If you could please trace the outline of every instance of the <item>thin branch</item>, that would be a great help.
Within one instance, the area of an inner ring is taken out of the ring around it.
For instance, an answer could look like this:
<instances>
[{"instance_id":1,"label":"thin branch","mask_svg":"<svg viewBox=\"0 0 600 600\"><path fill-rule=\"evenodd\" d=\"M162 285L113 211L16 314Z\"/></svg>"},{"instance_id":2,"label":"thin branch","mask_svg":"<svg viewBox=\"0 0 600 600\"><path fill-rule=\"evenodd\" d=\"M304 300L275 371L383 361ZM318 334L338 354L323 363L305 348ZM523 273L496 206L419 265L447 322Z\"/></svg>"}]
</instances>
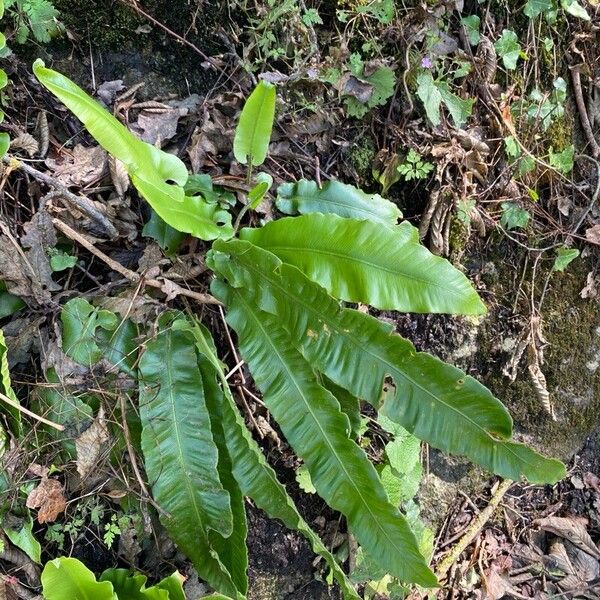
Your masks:
<instances>
[{"instance_id":1,"label":"thin branch","mask_svg":"<svg viewBox=\"0 0 600 600\"><path fill-rule=\"evenodd\" d=\"M184 288L171 280L165 278L161 281L153 278L144 278L136 272L130 270L111 258L94 246L86 237L79 233L63 222L58 219L54 218L53 221L54 226L71 239L75 241L101 260L113 270L132 282L137 283L143 280L143 283L151 287L158 289L164 293L170 298L178 296L186 296L196 301L201 304L221 305L221 302L209 294L205 294Z\"/></svg>"},{"instance_id":2,"label":"thin branch","mask_svg":"<svg viewBox=\"0 0 600 600\"><path fill-rule=\"evenodd\" d=\"M514 482L510 479L506 479L501 482L486 508L479 513L468 528L463 536L444 559L438 566L436 572L438 579L442 580L452 566L458 559L464 550L470 545L493 514L507 491Z\"/></svg>"},{"instance_id":3,"label":"thin branch","mask_svg":"<svg viewBox=\"0 0 600 600\"><path fill-rule=\"evenodd\" d=\"M100 225L110 239L114 239L118 237L118 232L114 226L104 214L96 208L90 200L84 197L75 195L57 180L53 177L36 169L28 164L6 154L3 158L3 162L26 173L35 179L45 184L58 191L63 198Z\"/></svg>"},{"instance_id":4,"label":"thin branch","mask_svg":"<svg viewBox=\"0 0 600 600\"><path fill-rule=\"evenodd\" d=\"M65 427L36 414L24 407L7 396L4 393L0 392L0 400L26 415L59 431L64 431Z\"/></svg>"},{"instance_id":5,"label":"thin branch","mask_svg":"<svg viewBox=\"0 0 600 600\"><path fill-rule=\"evenodd\" d=\"M581 83L580 68L578 65L570 68L574 94L580 118L581 124L587 139L592 149L591 155L595 158L600 157L600 146L596 140L594 135L585 104Z\"/></svg>"}]
</instances>

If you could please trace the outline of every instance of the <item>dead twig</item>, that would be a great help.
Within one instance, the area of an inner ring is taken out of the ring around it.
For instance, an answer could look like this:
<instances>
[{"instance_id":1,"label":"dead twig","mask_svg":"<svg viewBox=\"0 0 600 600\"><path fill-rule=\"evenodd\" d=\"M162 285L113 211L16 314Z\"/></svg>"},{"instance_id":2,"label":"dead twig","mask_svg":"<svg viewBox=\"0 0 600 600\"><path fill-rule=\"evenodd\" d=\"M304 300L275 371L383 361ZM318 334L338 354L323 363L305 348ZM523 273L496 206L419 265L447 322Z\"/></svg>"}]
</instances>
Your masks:
<instances>
[{"instance_id":1,"label":"dead twig","mask_svg":"<svg viewBox=\"0 0 600 600\"><path fill-rule=\"evenodd\" d=\"M166 518L170 518L170 514L163 509L152 497L149 492L139 469L139 468L130 433L127 421L127 411L123 392L118 394L121 412L122 427L127 450L134 473L142 492L143 498L151 504L160 514Z\"/></svg>"},{"instance_id":2,"label":"dead twig","mask_svg":"<svg viewBox=\"0 0 600 600\"><path fill-rule=\"evenodd\" d=\"M600 146L595 138L584 101L579 66L570 67L573 90L580 118L581 124L587 139L592 149L592 156L597 159L600 154Z\"/></svg>"},{"instance_id":3,"label":"dead twig","mask_svg":"<svg viewBox=\"0 0 600 600\"><path fill-rule=\"evenodd\" d=\"M7 396L4 393L0 392L0 400L4 402L17 410L22 413L59 431L64 431L65 427L36 414L24 407Z\"/></svg>"},{"instance_id":4,"label":"dead twig","mask_svg":"<svg viewBox=\"0 0 600 600\"><path fill-rule=\"evenodd\" d=\"M36 169L28 164L20 161L9 155L3 156L3 162L26 173L35 179L45 184L58 191L63 198L100 225L110 239L116 239L118 236L118 231L105 215L97 209L89 199L74 194L53 177Z\"/></svg>"},{"instance_id":5,"label":"dead twig","mask_svg":"<svg viewBox=\"0 0 600 600\"><path fill-rule=\"evenodd\" d=\"M145 278L117 262L95 247L89 240L66 224L58 219L54 218L53 223L62 233L85 248L91 253L101 260L114 271L119 273L131 282L138 283L143 279L144 284L158 289L164 293L170 298L178 296L186 296L196 301L201 304L221 305L221 302L211 295L198 292L185 288L170 280L165 278L161 281L153 278Z\"/></svg>"},{"instance_id":6,"label":"dead twig","mask_svg":"<svg viewBox=\"0 0 600 600\"><path fill-rule=\"evenodd\" d=\"M446 574L462 553L473 541L487 522L491 517L505 494L513 483L511 479L505 479L500 484L490 500L488 506L477 515L462 537L438 566L436 570L437 577L441 580L445 578Z\"/></svg>"}]
</instances>

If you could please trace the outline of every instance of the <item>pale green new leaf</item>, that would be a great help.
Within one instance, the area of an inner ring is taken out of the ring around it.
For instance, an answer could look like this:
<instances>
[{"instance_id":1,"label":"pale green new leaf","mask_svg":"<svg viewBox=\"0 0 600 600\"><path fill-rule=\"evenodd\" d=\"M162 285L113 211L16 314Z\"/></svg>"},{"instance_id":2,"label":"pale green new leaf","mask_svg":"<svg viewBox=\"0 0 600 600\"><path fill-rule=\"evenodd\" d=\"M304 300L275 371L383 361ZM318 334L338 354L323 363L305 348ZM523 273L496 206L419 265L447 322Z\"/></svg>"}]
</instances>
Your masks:
<instances>
[{"instance_id":1,"label":"pale green new leaf","mask_svg":"<svg viewBox=\"0 0 600 600\"><path fill-rule=\"evenodd\" d=\"M140 573L131 573L128 569L109 569L103 572L99 580L103 582L106 581L111 583L115 592L120 600L170 600L168 591L159 588L155 586L148 588L146 586L147 577Z\"/></svg>"},{"instance_id":2,"label":"pale green new leaf","mask_svg":"<svg viewBox=\"0 0 600 600\"><path fill-rule=\"evenodd\" d=\"M278 187L276 204L278 209L286 214L331 213L344 217L382 223L394 226L402 215L396 205L377 194L368 194L353 186L334 180L326 182L320 187L313 181L303 179L295 183L285 183Z\"/></svg>"},{"instance_id":3,"label":"pale green new leaf","mask_svg":"<svg viewBox=\"0 0 600 600\"><path fill-rule=\"evenodd\" d=\"M275 86L265 81L260 81L246 101L241 113L234 137L234 154L237 161L243 164L249 163L253 166L261 165L265 160L268 150L274 118L276 99L276 91Z\"/></svg>"},{"instance_id":4,"label":"pale green new leaf","mask_svg":"<svg viewBox=\"0 0 600 600\"><path fill-rule=\"evenodd\" d=\"M391 573L402 579L427 587L435 586L438 582L419 553L415 539L403 516L389 502L375 470L363 450L348 437L349 423L334 396L319 384L311 367L294 347L287 335L273 316L263 313L245 299L242 291L215 284L212 289L228 307L227 320L237 333L241 352L253 375L254 380L262 392L265 404L276 420L287 440L307 466L313 485L321 497L334 509L347 516L349 526L359 542Z\"/></svg>"},{"instance_id":5,"label":"pale green new leaf","mask_svg":"<svg viewBox=\"0 0 600 600\"><path fill-rule=\"evenodd\" d=\"M3 330L0 328L0 391L14 403L20 404L18 399L12 388L8 360L8 349L4 335ZM10 426L13 432L19 436L22 432L22 427L21 412L16 408L6 403L0 397L0 405L10 416Z\"/></svg>"},{"instance_id":6,"label":"pale green new leaf","mask_svg":"<svg viewBox=\"0 0 600 600\"><path fill-rule=\"evenodd\" d=\"M220 482L217 466L218 452L212 436L210 419L204 397L201 374L198 366L194 341L189 332L171 329L163 319L161 332L148 342L139 362L140 384L140 417L142 424L142 445L145 467L154 498L168 515L161 515L161 521L182 552L191 560L201 576L214 588L233 597L241 597L228 571L210 543L209 529L225 537L232 534L233 526L229 495Z\"/></svg>"},{"instance_id":7,"label":"pale green new leaf","mask_svg":"<svg viewBox=\"0 0 600 600\"><path fill-rule=\"evenodd\" d=\"M163 220L176 229L206 240L231 236L233 232L229 213L197 196L186 196L183 188L188 178L187 168L179 158L140 140L103 107L69 79L57 72L45 67L43 61L38 59L32 67L38 80L65 104L83 123L88 131L107 152L124 163L135 187Z\"/></svg>"},{"instance_id":8,"label":"pale green new leaf","mask_svg":"<svg viewBox=\"0 0 600 600\"><path fill-rule=\"evenodd\" d=\"M295 267L281 262L276 256L246 241L215 242L213 255L208 258L211 267L225 277L233 286L245 288L245 293L263 310L276 316L309 362L335 382L378 408L384 380L390 376L396 388L380 409L387 416L421 439L444 451L467 456L476 463L504 477L515 479L525 476L533 483L555 482L565 475L565 467L558 461L544 458L526 446L511 441L512 421L504 406L484 386L458 369L424 353L417 353L411 342L391 332L391 327L370 316L355 310L343 308L319 286L313 283Z\"/></svg>"},{"instance_id":9,"label":"pale green new leaf","mask_svg":"<svg viewBox=\"0 0 600 600\"><path fill-rule=\"evenodd\" d=\"M230 455L233 473L244 495L249 497L272 518L280 519L287 527L298 531L308 539L314 551L325 559L340 587L345 598L355 600L359 597L336 560L318 537L299 514L292 500L278 480L273 470L268 464L260 449L247 429L231 394L227 380L209 332L205 327L198 323L194 329L198 352L206 356L213 368L216 376L221 383L223 392L221 410L217 416L222 422L224 430L227 434L225 439Z\"/></svg>"},{"instance_id":10,"label":"pale green new leaf","mask_svg":"<svg viewBox=\"0 0 600 600\"><path fill-rule=\"evenodd\" d=\"M432 254L420 243L417 230L407 221L396 227L385 227L378 223L342 218L334 215L310 214L294 218L286 218L271 222L262 228L241 230L240 237L270 251L283 261L299 268L311 279L322 286L335 297L348 301L366 303L380 309L391 309L407 312L430 313L481 314L486 312L485 306L466 277L446 260Z\"/></svg>"},{"instance_id":11,"label":"pale green new leaf","mask_svg":"<svg viewBox=\"0 0 600 600\"><path fill-rule=\"evenodd\" d=\"M46 600L119 600L116 595L110 582L98 582L92 572L76 559L63 557L54 559L46 564L41 576L42 590L43 595Z\"/></svg>"}]
</instances>

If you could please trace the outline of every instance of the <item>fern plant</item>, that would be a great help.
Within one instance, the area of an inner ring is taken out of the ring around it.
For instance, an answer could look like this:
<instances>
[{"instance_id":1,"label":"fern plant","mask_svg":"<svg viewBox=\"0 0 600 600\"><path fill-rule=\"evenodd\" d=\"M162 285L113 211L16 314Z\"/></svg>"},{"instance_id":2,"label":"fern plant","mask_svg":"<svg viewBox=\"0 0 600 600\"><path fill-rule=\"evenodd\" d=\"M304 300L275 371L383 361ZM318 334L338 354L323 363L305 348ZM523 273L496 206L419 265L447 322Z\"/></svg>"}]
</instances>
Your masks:
<instances>
[{"instance_id":1,"label":"fern plant","mask_svg":"<svg viewBox=\"0 0 600 600\"><path fill-rule=\"evenodd\" d=\"M468 457L484 468L511 479L525 477L535 483L555 482L564 476L564 465L512 440L512 421L505 407L481 383L434 357L418 351L387 324L344 303L364 303L383 310L481 315L486 308L466 277L445 260L429 253L419 242L417 230L407 222L397 223L400 213L392 203L337 182L321 189L312 182L299 182L281 189L280 202L292 215L257 228L245 227L235 236L229 212L209 195L186 193L187 169L179 159L139 140L74 83L37 61L33 68L37 78L80 118L88 130L106 150L124 163L138 192L171 227L214 242L205 259L214 274L211 291L226 306L228 323L236 331L240 349L268 408L291 446L305 464L316 491L332 507L346 517L349 528L371 560L399 580L428 587L437 585L408 521L388 495L379 474L352 434L361 398L389 420L438 449ZM161 316L136 357L137 328L119 325L119 319L91 306L75 306L67 304L63 345L75 360L93 362L107 355L137 377L145 470L155 501L164 509L161 520L183 553L191 559L201 576L223 595L241 600L247 593L244 496L309 539L314 550L325 558L346 598L359 597L343 570L301 516L245 426L237 407L209 330L193 316L170 311ZM265 83L252 93L241 116L235 150L256 167L266 156L274 96Z\"/></svg>"}]
</instances>

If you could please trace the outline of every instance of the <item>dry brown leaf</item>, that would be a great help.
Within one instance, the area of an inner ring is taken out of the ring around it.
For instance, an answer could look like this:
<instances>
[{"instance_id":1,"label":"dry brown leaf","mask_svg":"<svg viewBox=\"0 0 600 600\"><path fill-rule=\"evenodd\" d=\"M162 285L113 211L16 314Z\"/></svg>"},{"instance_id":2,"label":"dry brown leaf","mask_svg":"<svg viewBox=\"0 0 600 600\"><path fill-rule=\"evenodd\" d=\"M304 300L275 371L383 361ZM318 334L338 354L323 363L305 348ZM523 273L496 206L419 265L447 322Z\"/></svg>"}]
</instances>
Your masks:
<instances>
[{"instance_id":1,"label":"dry brown leaf","mask_svg":"<svg viewBox=\"0 0 600 600\"><path fill-rule=\"evenodd\" d=\"M32 135L27 133L24 133L10 140L10 150L23 150L30 157L32 157L39 152L39 143Z\"/></svg>"},{"instance_id":2,"label":"dry brown leaf","mask_svg":"<svg viewBox=\"0 0 600 600\"><path fill-rule=\"evenodd\" d=\"M100 407L96 418L88 429L81 434L75 441L77 457L77 470L82 479L86 478L96 467L102 453L104 443L109 440L109 435L105 419L104 407Z\"/></svg>"},{"instance_id":3,"label":"dry brown leaf","mask_svg":"<svg viewBox=\"0 0 600 600\"><path fill-rule=\"evenodd\" d=\"M583 298L589 298L593 299L598 297L598 289L593 271L590 271L587 275L586 283L585 287L581 290L580 295Z\"/></svg>"},{"instance_id":4,"label":"dry brown leaf","mask_svg":"<svg viewBox=\"0 0 600 600\"><path fill-rule=\"evenodd\" d=\"M108 163L112 182L118 195L122 197L129 188L130 182L128 173L124 163L112 156L109 156Z\"/></svg>"},{"instance_id":5,"label":"dry brown leaf","mask_svg":"<svg viewBox=\"0 0 600 600\"><path fill-rule=\"evenodd\" d=\"M54 522L58 516L65 511L66 505L66 500L63 486L58 480L50 478L44 477L35 489L30 492L27 498L26 506L31 509L38 509L37 520L40 523Z\"/></svg>"},{"instance_id":6,"label":"dry brown leaf","mask_svg":"<svg viewBox=\"0 0 600 600\"><path fill-rule=\"evenodd\" d=\"M558 536L564 538L582 550L594 557L600 560L600 551L594 543L586 529L585 524L579 519L571 517L546 517L548 518L538 519L533 523L543 530L553 533Z\"/></svg>"},{"instance_id":7,"label":"dry brown leaf","mask_svg":"<svg viewBox=\"0 0 600 600\"><path fill-rule=\"evenodd\" d=\"M596 224L586 230L585 235L586 238L589 242L600 245L600 224Z\"/></svg>"},{"instance_id":8,"label":"dry brown leaf","mask_svg":"<svg viewBox=\"0 0 600 600\"><path fill-rule=\"evenodd\" d=\"M138 115L137 125L132 128L139 136L142 140L154 145L158 143L159 147L163 142L170 140L176 134L178 122L183 115L187 113L179 109L168 109L161 112L155 112L143 111Z\"/></svg>"},{"instance_id":9,"label":"dry brown leaf","mask_svg":"<svg viewBox=\"0 0 600 600\"><path fill-rule=\"evenodd\" d=\"M47 159L45 164L54 170L54 177L67 187L73 186L80 187L84 187L98 181L105 173L107 166L107 153L99 146L86 147L78 143L73 149L70 155L66 154L62 155L58 161L51 159Z\"/></svg>"}]
</instances>

